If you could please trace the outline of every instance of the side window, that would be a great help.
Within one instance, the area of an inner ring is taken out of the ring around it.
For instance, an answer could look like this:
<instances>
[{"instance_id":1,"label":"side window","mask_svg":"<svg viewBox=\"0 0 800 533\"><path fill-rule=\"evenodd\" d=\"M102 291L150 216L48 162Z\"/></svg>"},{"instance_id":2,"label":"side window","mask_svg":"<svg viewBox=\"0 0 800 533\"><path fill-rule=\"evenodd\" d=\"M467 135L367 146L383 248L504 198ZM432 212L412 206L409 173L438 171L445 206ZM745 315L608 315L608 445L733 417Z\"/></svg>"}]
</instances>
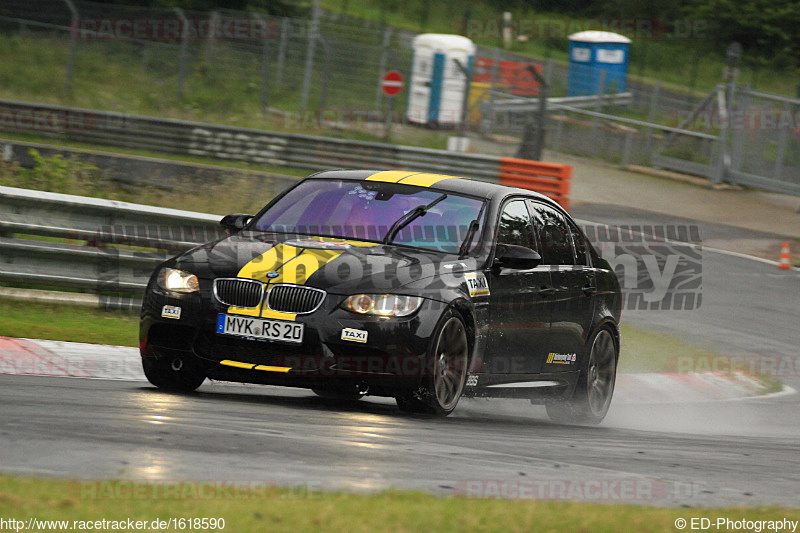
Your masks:
<instances>
[{"instance_id":1,"label":"side window","mask_svg":"<svg viewBox=\"0 0 800 533\"><path fill-rule=\"evenodd\" d=\"M558 265L574 265L574 260L572 240L567 222L559 212L549 206L539 203L531 202L537 231L542 248L543 264Z\"/></svg>"},{"instance_id":2,"label":"side window","mask_svg":"<svg viewBox=\"0 0 800 533\"><path fill-rule=\"evenodd\" d=\"M501 215L498 230L498 236L497 240L498 244L513 244L527 247L536 250L534 238L533 226L526 206L526 202L522 200L515 200L506 204Z\"/></svg>"},{"instance_id":3,"label":"side window","mask_svg":"<svg viewBox=\"0 0 800 533\"><path fill-rule=\"evenodd\" d=\"M588 252L585 238L583 234L576 226L569 222L569 228L572 235L572 239L575 251L576 261L576 265L588 265Z\"/></svg>"}]
</instances>

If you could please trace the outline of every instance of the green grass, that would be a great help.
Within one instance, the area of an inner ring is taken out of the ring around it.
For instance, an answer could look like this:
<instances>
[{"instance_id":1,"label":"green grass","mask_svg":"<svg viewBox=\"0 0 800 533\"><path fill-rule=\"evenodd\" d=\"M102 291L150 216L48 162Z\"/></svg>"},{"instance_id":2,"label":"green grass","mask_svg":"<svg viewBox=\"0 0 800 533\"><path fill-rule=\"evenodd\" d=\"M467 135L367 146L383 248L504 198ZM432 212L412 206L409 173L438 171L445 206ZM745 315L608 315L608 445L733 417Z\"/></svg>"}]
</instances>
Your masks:
<instances>
[{"instance_id":1,"label":"green grass","mask_svg":"<svg viewBox=\"0 0 800 533\"><path fill-rule=\"evenodd\" d=\"M685 372L687 368L712 371L711 363L716 364L715 368L735 370L745 370L725 356L717 354L705 348L694 346L674 337L650 331L631 327L623 323L621 330L621 350L618 371L624 373L663 372ZM766 394L782 390L782 385L779 381L763 375L753 376L760 381L763 386L762 393Z\"/></svg>"},{"instance_id":2,"label":"green grass","mask_svg":"<svg viewBox=\"0 0 800 533\"><path fill-rule=\"evenodd\" d=\"M0 163L0 185L130 202L207 213L226 214L236 212L256 213L273 198L276 191L274 186L264 183L260 193L253 194L254 187L259 192L258 183L261 178L236 173L212 182L205 180L175 180L167 187L148 186L136 187L123 187L103 176L100 170L93 166L76 162L70 157L62 158L54 157L39 158L40 164L35 170L23 169L18 166ZM300 177L308 175L308 171L278 167L256 167L232 163L230 168L258 170L287 176ZM186 157L196 163L210 164L211 160L195 157ZM59 145L82 149L88 147L77 143L62 143ZM155 156L159 154L137 151L132 155ZM119 153L133 153L130 149ZM32 141L28 135L25 140ZM192 169L186 169L187 175Z\"/></svg>"},{"instance_id":3,"label":"green grass","mask_svg":"<svg viewBox=\"0 0 800 533\"><path fill-rule=\"evenodd\" d=\"M260 95L261 91L260 54L254 55L252 50L234 49L223 41L217 42L215 60L208 62L196 41L190 49L190 65L182 97L177 94L177 51L154 45L144 49L137 43L113 41L80 41L78 47L72 92L66 92L66 72L68 40L65 36L32 36L0 34L0 98L178 119L290 133L300 133L363 141L382 142L383 130L380 123L371 129L349 129L347 114L337 115L335 109L373 110L375 85L369 84L369 89L354 90L354 80L377 80L377 58L364 57L357 47L348 55L346 64L334 64L330 70L325 114L317 115L319 78L313 85L308 111L301 113L299 97L303 62L288 56L281 88L270 85L269 109L287 111L291 114L262 113ZM414 129L408 132L396 131L391 135L393 142L444 149L449 133ZM405 99L399 98L396 113L402 113ZM351 61L352 54L359 55L360 61Z\"/></svg>"},{"instance_id":4,"label":"green grass","mask_svg":"<svg viewBox=\"0 0 800 533\"><path fill-rule=\"evenodd\" d=\"M257 488L250 492L239 490L236 498L224 497L206 499L150 497L165 485L109 481L103 482L56 480L27 477L0 476L0 518L23 520L33 517L42 520L68 520L73 527L73 521L151 521L175 518L224 518L226 531L282 531L291 532L318 531L352 533L382 531L405 532L427 531L448 532L482 531L522 532L537 531L648 532L675 531L675 519L730 517L736 520L800 520L800 510L778 507L705 509L669 508L630 505L526 500L477 499L454 496L438 497L418 492L389 491L368 495L342 492L300 491L293 488ZM174 485L182 492L200 494L201 485L188 482ZM104 496L119 494L121 499Z\"/></svg>"},{"instance_id":5,"label":"green grass","mask_svg":"<svg viewBox=\"0 0 800 533\"><path fill-rule=\"evenodd\" d=\"M0 336L31 338L127 346L138 346L138 314L115 311L111 311L75 306L13 301L8 299L0 298L0 316L4 317L0 325Z\"/></svg>"},{"instance_id":6,"label":"green grass","mask_svg":"<svg viewBox=\"0 0 800 533\"><path fill-rule=\"evenodd\" d=\"M717 355L704 348L700 348L686 343L679 339L658 333L632 327L623 323L621 329L621 350L619 371L627 373L650 372L661 372L670 370L669 366L671 361L678 356L683 356L696 358L703 357L713 357Z\"/></svg>"}]
</instances>

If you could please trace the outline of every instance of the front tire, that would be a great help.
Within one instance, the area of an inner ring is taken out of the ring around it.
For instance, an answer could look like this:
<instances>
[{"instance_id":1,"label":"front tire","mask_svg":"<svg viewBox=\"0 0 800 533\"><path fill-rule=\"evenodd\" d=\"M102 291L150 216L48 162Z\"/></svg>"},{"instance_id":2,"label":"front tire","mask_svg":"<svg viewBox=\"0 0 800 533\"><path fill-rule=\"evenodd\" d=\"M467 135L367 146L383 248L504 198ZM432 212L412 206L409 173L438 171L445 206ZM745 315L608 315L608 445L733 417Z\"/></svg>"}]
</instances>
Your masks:
<instances>
[{"instance_id":1,"label":"front tire","mask_svg":"<svg viewBox=\"0 0 800 533\"><path fill-rule=\"evenodd\" d=\"M206 376L199 368L182 359L163 357L158 358L152 357L142 357L142 364L144 373L149 382L160 389L176 392L191 392L197 389L205 380Z\"/></svg>"},{"instance_id":2,"label":"front tire","mask_svg":"<svg viewBox=\"0 0 800 533\"><path fill-rule=\"evenodd\" d=\"M421 385L418 389L396 397L398 407L405 412L434 414L440 416L447 416L454 410L463 392L465 384L469 357L469 345L465 323L459 314L451 309L443 315L431 346L426 372Z\"/></svg>"},{"instance_id":3,"label":"front tire","mask_svg":"<svg viewBox=\"0 0 800 533\"><path fill-rule=\"evenodd\" d=\"M610 330L606 328L602 328L597 332L592 340L585 368L581 370L578 384L572 398L561 402L546 404L547 414L552 421L560 423L599 424L605 417L609 409L615 385L618 354L618 349Z\"/></svg>"}]
</instances>

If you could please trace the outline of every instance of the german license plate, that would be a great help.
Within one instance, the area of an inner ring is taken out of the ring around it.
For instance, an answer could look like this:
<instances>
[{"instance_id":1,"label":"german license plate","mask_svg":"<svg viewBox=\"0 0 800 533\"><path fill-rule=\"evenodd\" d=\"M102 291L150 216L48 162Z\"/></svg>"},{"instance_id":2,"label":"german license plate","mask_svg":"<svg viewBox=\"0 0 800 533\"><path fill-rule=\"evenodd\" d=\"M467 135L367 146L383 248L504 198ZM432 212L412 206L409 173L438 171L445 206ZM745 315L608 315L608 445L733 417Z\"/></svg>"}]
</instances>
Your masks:
<instances>
[{"instance_id":1,"label":"german license plate","mask_svg":"<svg viewBox=\"0 0 800 533\"><path fill-rule=\"evenodd\" d=\"M217 333L250 338L292 343L302 343L304 324L266 319L218 314Z\"/></svg>"}]
</instances>

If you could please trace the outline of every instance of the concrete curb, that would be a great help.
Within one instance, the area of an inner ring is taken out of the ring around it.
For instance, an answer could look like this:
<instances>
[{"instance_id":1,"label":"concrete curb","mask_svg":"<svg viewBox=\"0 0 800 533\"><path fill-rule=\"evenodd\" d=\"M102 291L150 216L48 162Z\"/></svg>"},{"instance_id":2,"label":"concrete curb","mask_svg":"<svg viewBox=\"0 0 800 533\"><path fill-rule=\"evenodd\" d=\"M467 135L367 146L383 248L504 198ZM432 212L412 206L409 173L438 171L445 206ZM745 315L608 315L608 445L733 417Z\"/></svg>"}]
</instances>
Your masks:
<instances>
[{"instance_id":1,"label":"concrete curb","mask_svg":"<svg viewBox=\"0 0 800 533\"><path fill-rule=\"evenodd\" d=\"M0 374L69 377L142 382L146 381L141 368L138 348L59 341L0 337ZM745 374L737 373L729 375L710 372L684 374L667 373L619 374L617 381L614 402L625 404L638 403L686 403L703 401L743 399L757 397L765 392L766 388L761 382Z\"/></svg>"},{"instance_id":2,"label":"concrete curb","mask_svg":"<svg viewBox=\"0 0 800 533\"><path fill-rule=\"evenodd\" d=\"M108 310L115 309L139 312L141 305L141 300L135 299L104 298L98 295L92 294L34 289L28 289L5 287L0 287L0 299L6 299L14 301L35 302L39 303L76 306L107 309Z\"/></svg>"}]
</instances>

